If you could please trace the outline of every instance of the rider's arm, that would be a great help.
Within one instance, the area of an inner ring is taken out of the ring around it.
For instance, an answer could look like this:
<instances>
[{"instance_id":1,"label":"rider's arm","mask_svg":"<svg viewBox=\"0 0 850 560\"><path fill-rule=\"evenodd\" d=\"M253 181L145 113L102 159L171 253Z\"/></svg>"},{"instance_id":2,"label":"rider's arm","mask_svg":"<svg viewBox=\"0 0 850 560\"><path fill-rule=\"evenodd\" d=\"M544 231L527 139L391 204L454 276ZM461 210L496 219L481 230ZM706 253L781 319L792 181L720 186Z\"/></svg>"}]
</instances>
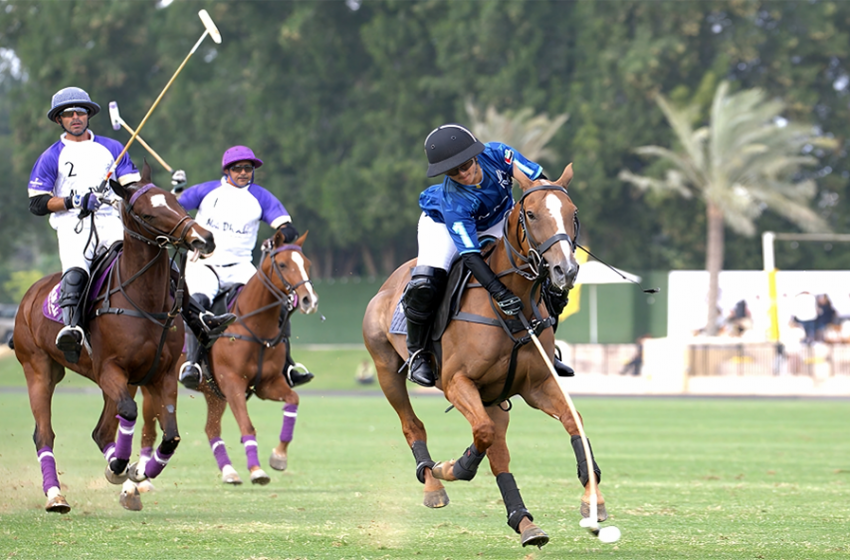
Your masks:
<instances>
[{"instance_id":1,"label":"rider's arm","mask_svg":"<svg viewBox=\"0 0 850 560\"><path fill-rule=\"evenodd\" d=\"M68 202L68 198L56 197L46 194L35 196L30 198L29 207L30 212L38 216L43 216L50 213L64 211L69 209Z\"/></svg>"},{"instance_id":2,"label":"rider's arm","mask_svg":"<svg viewBox=\"0 0 850 560\"><path fill-rule=\"evenodd\" d=\"M478 281L491 294L505 289L504 285L500 281L487 263L483 259L479 252L468 252L461 255L464 264L473 274Z\"/></svg>"}]
</instances>

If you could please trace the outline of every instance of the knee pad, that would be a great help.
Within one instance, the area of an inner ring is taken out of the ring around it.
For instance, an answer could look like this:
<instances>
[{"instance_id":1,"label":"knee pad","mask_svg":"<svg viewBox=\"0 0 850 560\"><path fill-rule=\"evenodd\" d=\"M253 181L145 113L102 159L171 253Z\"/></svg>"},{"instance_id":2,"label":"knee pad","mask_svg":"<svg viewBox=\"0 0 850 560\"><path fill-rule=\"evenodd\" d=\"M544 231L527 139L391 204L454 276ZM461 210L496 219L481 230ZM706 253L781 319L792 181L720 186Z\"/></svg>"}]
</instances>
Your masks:
<instances>
[{"instance_id":1,"label":"knee pad","mask_svg":"<svg viewBox=\"0 0 850 560\"><path fill-rule=\"evenodd\" d=\"M413 319L422 321L430 318L445 286L447 275L445 270L424 266L413 268L412 277L405 290L403 297L403 301L406 313Z\"/></svg>"},{"instance_id":2,"label":"knee pad","mask_svg":"<svg viewBox=\"0 0 850 560\"><path fill-rule=\"evenodd\" d=\"M68 305L76 305L79 301L88 279L88 274L84 269L77 267L73 267L65 271L61 279L60 299L58 303L60 307L64 307Z\"/></svg>"}]
</instances>

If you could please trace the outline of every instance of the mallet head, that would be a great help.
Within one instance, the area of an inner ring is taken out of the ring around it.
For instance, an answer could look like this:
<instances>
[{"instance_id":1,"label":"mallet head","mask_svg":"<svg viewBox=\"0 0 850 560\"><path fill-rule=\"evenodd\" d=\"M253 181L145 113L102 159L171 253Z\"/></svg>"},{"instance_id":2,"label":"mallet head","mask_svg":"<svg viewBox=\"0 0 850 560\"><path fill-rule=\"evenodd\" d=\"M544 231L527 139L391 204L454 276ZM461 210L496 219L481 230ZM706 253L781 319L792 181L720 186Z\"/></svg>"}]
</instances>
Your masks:
<instances>
[{"instance_id":1,"label":"mallet head","mask_svg":"<svg viewBox=\"0 0 850 560\"><path fill-rule=\"evenodd\" d=\"M211 37L216 44L221 44L222 38L220 33L207 11L205 9L201 9L198 14L203 23L204 26Z\"/></svg>"},{"instance_id":2,"label":"mallet head","mask_svg":"<svg viewBox=\"0 0 850 560\"><path fill-rule=\"evenodd\" d=\"M113 129L118 131L121 127L121 119L118 107L116 101L111 101L109 104L109 114Z\"/></svg>"}]
</instances>

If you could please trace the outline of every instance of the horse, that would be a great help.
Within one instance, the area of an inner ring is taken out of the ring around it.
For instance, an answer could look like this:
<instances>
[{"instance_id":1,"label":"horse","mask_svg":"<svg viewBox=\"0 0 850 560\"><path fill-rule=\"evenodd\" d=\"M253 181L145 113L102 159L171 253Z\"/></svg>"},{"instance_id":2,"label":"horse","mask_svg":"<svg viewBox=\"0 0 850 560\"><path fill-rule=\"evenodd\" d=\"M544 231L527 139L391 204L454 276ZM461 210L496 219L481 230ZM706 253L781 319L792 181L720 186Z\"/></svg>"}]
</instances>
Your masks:
<instances>
[{"instance_id":1,"label":"horse","mask_svg":"<svg viewBox=\"0 0 850 560\"><path fill-rule=\"evenodd\" d=\"M108 273L91 308L85 347L77 363L69 363L54 342L62 324L46 317L43 308L48 297L53 297L62 274L47 275L31 286L21 301L13 336L15 354L25 373L32 413L36 424L34 441L41 466L47 512L69 513L71 507L61 491L53 452L55 436L51 423L51 401L56 386L64 377L66 368L94 381L103 392L104 406L92 436L107 461L105 474L110 483L124 485L120 500L125 509L142 509L135 483L160 475L180 441L176 418L177 390L176 365L183 346L183 321L173 321L179 315L182 292L182 274L175 297L171 293L172 268L168 248L205 254L211 253L215 246L212 234L197 224L180 205L173 194L151 183L151 170L145 161L139 182L125 186L111 181L112 190L119 196L124 227L123 248ZM145 404L159 420L163 431L161 444L150 459L129 465L137 408L134 398L137 386L143 387Z\"/></svg>"},{"instance_id":2,"label":"horse","mask_svg":"<svg viewBox=\"0 0 850 560\"><path fill-rule=\"evenodd\" d=\"M288 384L283 374L286 363L288 339L287 327L289 316L295 309L304 314L316 313L319 299L309 277L311 263L301 250L308 233L288 244L279 230L262 244L262 257L257 272L238 292L230 306L237 319L225 332L218 336L209 351L203 383L199 387L207 402L207 418L205 430L224 483L237 485L243 483L231 462L221 435L221 419L228 404L239 426L252 484L266 485L271 479L260 466L255 429L247 412L247 398L254 394L263 400L284 402L282 427L278 444L273 450L268 464L277 471L286 470L288 447L292 439L299 403L299 396ZM146 417L142 441L143 447L154 440L155 429L154 422Z\"/></svg>"},{"instance_id":3,"label":"horse","mask_svg":"<svg viewBox=\"0 0 850 560\"><path fill-rule=\"evenodd\" d=\"M496 241L488 262L507 287L525 303L522 313L515 319L502 315L480 284L469 283L460 292L456 316L447 324L441 338L442 360L437 387L471 425L474 442L459 459L435 463L428 452L425 426L413 411L402 368L408 353L404 334L392 334L391 325L416 260L411 260L395 270L368 304L363 321L364 342L375 364L381 389L400 419L404 436L416 460L416 477L424 486L424 505L433 508L445 507L450 501L441 481L472 480L485 453L505 503L509 526L520 536L522 545L544 546L550 537L535 524L522 499L510 469L510 455L506 442L511 396L520 395L527 404L560 421L570 436L577 462L579 478L585 488L580 507L582 517L590 517L591 484L577 424L557 380L535 345L528 345L532 328L551 361L554 356L554 332L538 292L541 283L547 276L555 287L567 291L572 288L579 268L574 253L578 229L577 209L566 190L574 174L570 163L556 182L543 179L532 181L515 169L514 176L524 192L507 217L501 239ZM599 521L608 519L603 496L596 486ZM597 482L602 474L594 460L594 471Z\"/></svg>"}]
</instances>

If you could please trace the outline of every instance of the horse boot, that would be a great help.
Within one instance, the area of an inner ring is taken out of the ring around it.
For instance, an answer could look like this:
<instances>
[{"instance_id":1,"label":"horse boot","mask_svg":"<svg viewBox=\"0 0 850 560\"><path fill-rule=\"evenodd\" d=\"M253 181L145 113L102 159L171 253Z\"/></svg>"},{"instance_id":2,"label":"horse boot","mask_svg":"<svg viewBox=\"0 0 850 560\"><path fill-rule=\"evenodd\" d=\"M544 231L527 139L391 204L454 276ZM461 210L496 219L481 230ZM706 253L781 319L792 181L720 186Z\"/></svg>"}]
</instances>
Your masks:
<instances>
[{"instance_id":1,"label":"horse boot","mask_svg":"<svg viewBox=\"0 0 850 560\"><path fill-rule=\"evenodd\" d=\"M315 377L314 374L307 370L304 365L294 361L291 356L291 346L290 342L291 330L291 325L288 318L288 311L282 310L281 314L282 328L284 337L283 341L286 349L286 359L283 372L284 377L291 389L309 382Z\"/></svg>"},{"instance_id":2,"label":"horse boot","mask_svg":"<svg viewBox=\"0 0 850 560\"><path fill-rule=\"evenodd\" d=\"M237 319L236 315L229 313L224 313L220 315L214 315L210 310L212 306L209 297L204 294L197 293L187 297L188 305L183 305L182 314L186 324L204 347L208 349L215 340L215 336L220 334Z\"/></svg>"},{"instance_id":3,"label":"horse boot","mask_svg":"<svg viewBox=\"0 0 850 560\"><path fill-rule=\"evenodd\" d=\"M58 349L63 352L66 360L70 363L75 363L79 361L84 334L83 330L79 324L81 320L81 303L82 295L88 280L88 272L78 267L71 267L63 274L60 284L60 297L58 303L62 309L63 327L57 335L55 343Z\"/></svg>"},{"instance_id":4,"label":"horse boot","mask_svg":"<svg viewBox=\"0 0 850 560\"><path fill-rule=\"evenodd\" d=\"M402 297L407 324L407 343L409 358L405 364L408 370L407 379L425 387L433 387L436 383L436 377L431 366L431 354L427 349L432 322L447 279L447 271L427 266L416 266L411 273L411 278Z\"/></svg>"},{"instance_id":5,"label":"horse boot","mask_svg":"<svg viewBox=\"0 0 850 560\"><path fill-rule=\"evenodd\" d=\"M553 320L553 333L557 331L559 321L559 317L568 303L568 293L558 289L551 284L551 280L547 278L542 287L543 299L550 316ZM553 364L556 372L559 377L575 377L575 371L569 366L561 361L561 355L560 348L556 347L555 358Z\"/></svg>"},{"instance_id":6,"label":"horse boot","mask_svg":"<svg viewBox=\"0 0 850 560\"><path fill-rule=\"evenodd\" d=\"M187 388L193 390L198 390L202 377L202 371L200 363L201 351L202 347L197 337L188 331L185 338L186 344L186 360L181 366L179 373L179 381Z\"/></svg>"}]
</instances>

